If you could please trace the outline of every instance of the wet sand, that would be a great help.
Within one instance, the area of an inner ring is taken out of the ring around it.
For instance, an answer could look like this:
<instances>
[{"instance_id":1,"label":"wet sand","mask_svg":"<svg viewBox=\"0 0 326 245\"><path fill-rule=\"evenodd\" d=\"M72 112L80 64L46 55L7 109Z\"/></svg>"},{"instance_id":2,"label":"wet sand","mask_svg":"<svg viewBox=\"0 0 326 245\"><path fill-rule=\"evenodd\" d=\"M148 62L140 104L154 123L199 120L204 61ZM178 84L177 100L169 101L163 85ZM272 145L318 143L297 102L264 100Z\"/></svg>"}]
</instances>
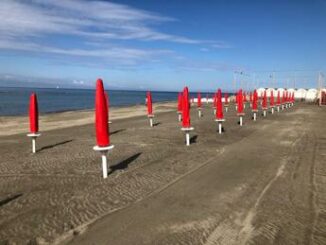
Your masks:
<instances>
[{"instance_id":1,"label":"wet sand","mask_svg":"<svg viewBox=\"0 0 326 245\"><path fill-rule=\"evenodd\" d=\"M251 120L248 105L243 127L238 126L234 106L226 114L225 131L223 135L218 135L212 109L208 107L203 110L204 117L199 119L195 108L191 111L193 127L192 144L188 148L184 144L185 137L180 128L175 111L158 113L155 119L157 125L151 129L145 116L117 119L111 125L111 140L115 147L108 157L112 170L105 181L101 176L100 156L92 150L95 141L93 124L88 124L46 131L38 141L38 154L30 154L30 142L24 134L0 136L0 241L19 244L48 244L249 244L326 244L326 186L326 141L325 132L326 108L300 103L294 107L275 115L268 114L267 118L258 117L257 123Z\"/></svg>"}]
</instances>

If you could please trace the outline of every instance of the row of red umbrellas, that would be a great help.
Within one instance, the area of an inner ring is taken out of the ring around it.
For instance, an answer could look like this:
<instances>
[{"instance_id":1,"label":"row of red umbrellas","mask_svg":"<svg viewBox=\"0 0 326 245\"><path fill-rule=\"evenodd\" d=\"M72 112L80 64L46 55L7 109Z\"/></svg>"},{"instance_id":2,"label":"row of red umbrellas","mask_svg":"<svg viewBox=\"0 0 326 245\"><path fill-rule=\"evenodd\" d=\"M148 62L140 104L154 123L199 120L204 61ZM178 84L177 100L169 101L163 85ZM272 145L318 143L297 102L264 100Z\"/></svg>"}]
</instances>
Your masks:
<instances>
[{"instance_id":1,"label":"row of red umbrellas","mask_svg":"<svg viewBox=\"0 0 326 245\"><path fill-rule=\"evenodd\" d=\"M104 89L103 82L100 78L96 83L95 106L95 121L96 141L97 145L93 149L102 153L103 177L107 178L106 157L107 151L113 148L110 143L109 124L109 99ZM190 103L188 87L184 87L183 92L178 93L178 102L177 107L178 113L182 115L182 129L186 134L187 145L189 145L189 133L192 129L190 119ZM33 139L33 152L35 152L35 139L38 135L39 126L38 123L38 108L37 97L35 93L33 93L30 98L29 116L30 124L30 130L31 134L29 134ZM222 92L219 88L214 95L213 106L216 110L215 113L215 120L219 122L219 127L224 119L222 97ZM242 117L244 114L244 102L246 102L246 97L241 89L240 89L236 95L237 113L240 118L240 123L242 126ZM276 104L277 106L285 103L294 103L294 95L293 94L284 93L281 101L280 93L278 92ZM152 97L151 92L147 92L146 96L147 108L147 113L150 120L153 116ZM255 89L250 95L250 100L253 112L258 111L258 95ZM262 97L262 108L263 110L267 109L267 96L265 91ZM202 108L201 94L198 92L197 99L197 104L198 108ZM274 97L272 92L269 98L270 103L270 107L274 107ZM224 94L224 106L228 106L228 94Z\"/></svg>"}]
</instances>

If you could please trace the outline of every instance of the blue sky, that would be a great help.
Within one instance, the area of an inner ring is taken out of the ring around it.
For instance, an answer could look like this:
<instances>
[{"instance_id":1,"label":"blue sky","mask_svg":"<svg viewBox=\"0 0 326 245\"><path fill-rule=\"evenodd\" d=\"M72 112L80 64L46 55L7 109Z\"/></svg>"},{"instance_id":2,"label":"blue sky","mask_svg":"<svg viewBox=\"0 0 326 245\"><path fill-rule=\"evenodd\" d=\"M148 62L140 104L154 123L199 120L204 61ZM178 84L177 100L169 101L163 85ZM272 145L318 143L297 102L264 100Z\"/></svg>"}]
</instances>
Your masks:
<instances>
[{"instance_id":1,"label":"blue sky","mask_svg":"<svg viewBox=\"0 0 326 245\"><path fill-rule=\"evenodd\" d=\"M188 85L192 90L214 90L218 87L229 90L234 87L232 80L236 77L239 87L242 80L242 87L269 86L273 79L278 86L292 86L294 80L298 86L315 86L317 71L326 71L326 0L288 1L244 1L182 0L164 1L142 0L104 1L60 0L56 1L34 0L2 0L0 7L0 79L42 82L61 86L92 87L97 77L102 77L108 87L126 89L181 90L184 85Z\"/></svg>"}]
</instances>

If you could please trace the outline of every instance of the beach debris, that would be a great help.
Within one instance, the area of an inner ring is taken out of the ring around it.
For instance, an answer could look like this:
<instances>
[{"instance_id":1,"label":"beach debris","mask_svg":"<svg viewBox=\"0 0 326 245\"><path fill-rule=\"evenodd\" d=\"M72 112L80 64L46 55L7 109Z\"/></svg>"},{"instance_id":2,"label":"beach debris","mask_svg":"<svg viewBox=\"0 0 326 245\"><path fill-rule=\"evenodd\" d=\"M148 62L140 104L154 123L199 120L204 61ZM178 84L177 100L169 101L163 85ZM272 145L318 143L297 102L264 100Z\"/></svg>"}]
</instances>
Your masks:
<instances>
[{"instance_id":1,"label":"beach debris","mask_svg":"<svg viewBox=\"0 0 326 245\"><path fill-rule=\"evenodd\" d=\"M225 112L228 112L229 101L228 100L228 93L225 93L224 96L224 102Z\"/></svg>"},{"instance_id":2,"label":"beach debris","mask_svg":"<svg viewBox=\"0 0 326 245\"><path fill-rule=\"evenodd\" d=\"M181 122L182 118L182 109L183 97L182 92L179 92L178 95L178 103L177 107L178 121Z\"/></svg>"},{"instance_id":3,"label":"beach debris","mask_svg":"<svg viewBox=\"0 0 326 245\"><path fill-rule=\"evenodd\" d=\"M153 120L154 116L152 106L152 96L150 91L148 91L147 94L147 115L149 119L150 125L150 127L153 127Z\"/></svg>"},{"instance_id":4,"label":"beach debris","mask_svg":"<svg viewBox=\"0 0 326 245\"><path fill-rule=\"evenodd\" d=\"M253 119L255 121L257 120L258 106L258 97L257 90L255 89L252 96L252 105Z\"/></svg>"},{"instance_id":5,"label":"beach debris","mask_svg":"<svg viewBox=\"0 0 326 245\"><path fill-rule=\"evenodd\" d=\"M200 119L202 116L202 110L201 112L202 108L201 94L202 93L198 92L197 97L197 102L198 116Z\"/></svg>"},{"instance_id":6,"label":"beach debris","mask_svg":"<svg viewBox=\"0 0 326 245\"><path fill-rule=\"evenodd\" d=\"M189 146L190 144L190 132L194 130L194 129L195 128L191 127L190 120L190 111L189 94L188 87L185 87L183 91L183 95L182 112L182 126L181 130L185 132L186 136L186 145Z\"/></svg>"},{"instance_id":7,"label":"beach debris","mask_svg":"<svg viewBox=\"0 0 326 245\"><path fill-rule=\"evenodd\" d=\"M267 105L267 93L265 89L263 96L262 103L263 116L266 117L267 115L267 108L268 110Z\"/></svg>"},{"instance_id":8,"label":"beach debris","mask_svg":"<svg viewBox=\"0 0 326 245\"><path fill-rule=\"evenodd\" d=\"M222 123L225 121L223 113L222 95L221 89L218 89L217 93L216 108L215 120L218 124L218 130L219 134L222 134Z\"/></svg>"},{"instance_id":9,"label":"beach debris","mask_svg":"<svg viewBox=\"0 0 326 245\"><path fill-rule=\"evenodd\" d=\"M239 90L236 97L237 105L237 116L239 116L239 117L240 123L239 121L240 126L243 126L243 117L245 114L244 112L243 97L242 89L239 89Z\"/></svg>"},{"instance_id":10,"label":"beach debris","mask_svg":"<svg viewBox=\"0 0 326 245\"><path fill-rule=\"evenodd\" d=\"M110 144L109 128L108 123L108 117L109 111L107 98L105 94L103 83L102 79L98 79L96 83L95 106L95 121L96 141L97 145L93 147L94 150L100 152L102 157L102 166L103 178L107 178L108 174L107 154L109 150L112 150L115 146Z\"/></svg>"},{"instance_id":11,"label":"beach debris","mask_svg":"<svg viewBox=\"0 0 326 245\"><path fill-rule=\"evenodd\" d=\"M42 134L38 133L39 129L39 125L38 106L38 102L36 93L32 93L30 97L29 111L29 115L30 133L26 135L32 139L32 152L33 154L36 153L36 139Z\"/></svg>"}]
</instances>

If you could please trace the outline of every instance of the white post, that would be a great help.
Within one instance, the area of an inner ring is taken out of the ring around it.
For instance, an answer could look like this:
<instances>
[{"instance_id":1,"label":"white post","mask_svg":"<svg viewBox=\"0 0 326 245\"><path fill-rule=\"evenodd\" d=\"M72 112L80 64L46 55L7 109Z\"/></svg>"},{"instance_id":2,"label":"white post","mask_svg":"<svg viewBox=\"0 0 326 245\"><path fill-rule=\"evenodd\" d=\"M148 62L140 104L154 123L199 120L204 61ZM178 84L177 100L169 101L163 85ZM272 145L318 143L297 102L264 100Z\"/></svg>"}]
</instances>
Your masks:
<instances>
[{"instance_id":1,"label":"white post","mask_svg":"<svg viewBox=\"0 0 326 245\"><path fill-rule=\"evenodd\" d=\"M236 105L235 107L237 112L238 106Z\"/></svg>"},{"instance_id":2,"label":"white post","mask_svg":"<svg viewBox=\"0 0 326 245\"><path fill-rule=\"evenodd\" d=\"M277 111L280 112L280 106L277 106Z\"/></svg>"},{"instance_id":3,"label":"white post","mask_svg":"<svg viewBox=\"0 0 326 245\"><path fill-rule=\"evenodd\" d=\"M225 107L225 112L228 112L228 106Z\"/></svg>"},{"instance_id":4,"label":"white post","mask_svg":"<svg viewBox=\"0 0 326 245\"><path fill-rule=\"evenodd\" d=\"M257 118L256 113L256 111L255 113L254 111L253 119L255 122Z\"/></svg>"},{"instance_id":5,"label":"white post","mask_svg":"<svg viewBox=\"0 0 326 245\"><path fill-rule=\"evenodd\" d=\"M153 127L153 118L149 118L150 120L150 127Z\"/></svg>"},{"instance_id":6,"label":"white post","mask_svg":"<svg viewBox=\"0 0 326 245\"><path fill-rule=\"evenodd\" d=\"M214 109L214 115L216 115L216 109Z\"/></svg>"},{"instance_id":7,"label":"white post","mask_svg":"<svg viewBox=\"0 0 326 245\"><path fill-rule=\"evenodd\" d=\"M103 178L107 178L108 174L107 163L107 159L106 152L102 152L102 166L103 174Z\"/></svg>"},{"instance_id":8,"label":"white post","mask_svg":"<svg viewBox=\"0 0 326 245\"><path fill-rule=\"evenodd\" d=\"M241 115L240 117L240 126L244 125L243 124L243 120Z\"/></svg>"},{"instance_id":9,"label":"white post","mask_svg":"<svg viewBox=\"0 0 326 245\"><path fill-rule=\"evenodd\" d=\"M32 152L35 153L36 153L36 139L34 136L32 139Z\"/></svg>"},{"instance_id":10,"label":"white post","mask_svg":"<svg viewBox=\"0 0 326 245\"><path fill-rule=\"evenodd\" d=\"M222 123L220 121L218 124L219 132L219 134L222 134Z\"/></svg>"},{"instance_id":11,"label":"white post","mask_svg":"<svg viewBox=\"0 0 326 245\"><path fill-rule=\"evenodd\" d=\"M201 118L202 114L201 116L201 108L200 110L199 108L198 113L199 118Z\"/></svg>"},{"instance_id":12,"label":"white post","mask_svg":"<svg viewBox=\"0 0 326 245\"><path fill-rule=\"evenodd\" d=\"M274 114L274 107L271 108L271 113Z\"/></svg>"},{"instance_id":13,"label":"white post","mask_svg":"<svg viewBox=\"0 0 326 245\"><path fill-rule=\"evenodd\" d=\"M186 145L189 146L190 144L190 135L188 131L186 131Z\"/></svg>"},{"instance_id":14,"label":"white post","mask_svg":"<svg viewBox=\"0 0 326 245\"><path fill-rule=\"evenodd\" d=\"M178 121L181 122L182 118L182 117L181 113L178 113Z\"/></svg>"},{"instance_id":15,"label":"white post","mask_svg":"<svg viewBox=\"0 0 326 245\"><path fill-rule=\"evenodd\" d=\"M263 112L263 116L266 117L266 110L264 108Z\"/></svg>"}]
</instances>

